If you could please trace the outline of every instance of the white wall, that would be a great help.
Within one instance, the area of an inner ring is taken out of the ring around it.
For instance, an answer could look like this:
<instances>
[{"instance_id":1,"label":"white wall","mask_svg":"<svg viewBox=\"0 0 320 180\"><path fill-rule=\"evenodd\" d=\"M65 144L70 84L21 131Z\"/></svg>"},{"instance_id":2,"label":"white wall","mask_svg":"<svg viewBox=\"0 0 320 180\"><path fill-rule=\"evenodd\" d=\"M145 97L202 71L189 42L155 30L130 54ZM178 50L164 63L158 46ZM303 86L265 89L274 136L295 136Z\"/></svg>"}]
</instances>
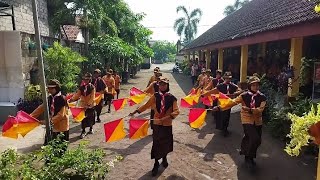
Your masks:
<instances>
[{"instance_id":1,"label":"white wall","mask_svg":"<svg viewBox=\"0 0 320 180\"><path fill-rule=\"evenodd\" d=\"M0 31L0 102L11 102L15 103L20 99L18 98L23 98L24 90L24 85L22 69L21 41L20 32L16 31Z\"/></svg>"}]
</instances>

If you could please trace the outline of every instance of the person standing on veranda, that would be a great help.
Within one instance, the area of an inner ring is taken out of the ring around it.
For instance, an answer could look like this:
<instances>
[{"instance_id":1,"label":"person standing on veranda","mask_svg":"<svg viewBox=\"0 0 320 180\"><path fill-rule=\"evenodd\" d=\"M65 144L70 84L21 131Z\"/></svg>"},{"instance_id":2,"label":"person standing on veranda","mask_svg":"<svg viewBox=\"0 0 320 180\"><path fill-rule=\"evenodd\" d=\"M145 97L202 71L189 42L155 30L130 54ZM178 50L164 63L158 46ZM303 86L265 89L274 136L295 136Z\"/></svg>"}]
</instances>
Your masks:
<instances>
[{"instance_id":1,"label":"person standing on veranda","mask_svg":"<svg viewBox=\"0 0 320 180\"><path fill-rule=\"evenodd\" d=\"M196 89L201 89L202 90L204 88L206 76L206 70L204 67L201 71L201 74L198 76L197 81L197 85Z\"/></svg>"},{"instance_id":2,"label":"person standing on veranda","mask_svg":"<svg viewBox=\"0 0 320 180\"><path fill-rule=\"evenodd\" d=\"M198 65L195 63L194 62L191 68L191 77L193 86L195 86L197 79L197 77Z\"/></svg>"},{"instance_id":3,"label":"person standing on veranda","mask_svg":"<svg viewBox=\"0 0 320 180\"><path fill-rule=\"evenodd\" d=\"M151 159L156 159L152 170L152 176L156 176L158 172L159 165L159 160L162 159L162 164L164 168L168 168L167 154L173 151L173 141L172 126L172 122L179 114L179 110L176 97L169 92L169 81L167 78L161 77L159 83L159 92L154 94L148 101L148 102L139 108L135 111L128 115L132 116L137 113L141 113L148 109L152 108L155 112L153 121L154 121L153 133L152 138L153 136L153 143L151 153Z\"/></svg>"}]
</instances>

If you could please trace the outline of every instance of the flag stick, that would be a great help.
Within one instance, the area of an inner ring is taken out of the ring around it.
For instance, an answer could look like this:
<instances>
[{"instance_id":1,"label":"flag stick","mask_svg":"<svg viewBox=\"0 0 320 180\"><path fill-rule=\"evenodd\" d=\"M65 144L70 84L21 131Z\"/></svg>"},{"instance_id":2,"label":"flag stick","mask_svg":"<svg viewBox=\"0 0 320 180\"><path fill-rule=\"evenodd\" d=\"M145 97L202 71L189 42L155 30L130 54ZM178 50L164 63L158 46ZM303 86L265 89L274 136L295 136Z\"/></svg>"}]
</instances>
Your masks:
<instances>
[{"instance_id":1,"label":"flag stick","mask_svg":"<svg viewBox=\"0 0 320 180\"><path fill-rule=\"evenodd\" d=\"M44 69L43 56L42 52L41 39L39 28L38 13L36 0L32 0L33 15L35 34L35 36L37 44L37 53L40 71L40 86L42 94L42 99L44 106L44 118L46 126L46 135L47 141L48 143L51 139L51 134L49 118L48 106L46 90L46 86Z\"/></svg>"}]
</instances>

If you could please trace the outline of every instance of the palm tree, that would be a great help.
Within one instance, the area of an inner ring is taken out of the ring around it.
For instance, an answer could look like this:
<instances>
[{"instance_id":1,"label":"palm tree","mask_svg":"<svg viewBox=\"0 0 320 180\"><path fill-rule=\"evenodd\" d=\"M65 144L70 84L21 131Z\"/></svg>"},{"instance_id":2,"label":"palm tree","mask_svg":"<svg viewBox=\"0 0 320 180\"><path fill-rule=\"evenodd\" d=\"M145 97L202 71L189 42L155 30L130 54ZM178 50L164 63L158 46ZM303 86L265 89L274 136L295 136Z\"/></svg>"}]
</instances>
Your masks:
<instances>
[{"instance_id":1,"label":"palm tree","mask_svg":"<svg viewBox=\"0 0 320 180\"><path fill-rule=\"evenodd\" d=\"M250 0L235 0L235 3L232 5L227 6L224 11L224 15L228 16L229 15L238 10L246 4L249 3Z\"/></svg>"},{"instance_id":2,"label":"palm tree","mask_svg":"<svg viewBox=\"0 0 320 180\"><path fill-rule=\"evenodd\" d=\"M180 37L180 40L183 33L184 35L184 39L186 43L188 43L192 40L193 40L198 30L198 25L201 19L202 13L202 11L198 8L194 9L190 14L188 11L184 6L178 6L176 10L177 12L177 13L181 11L184 13L184 17L181 17L176 20L174 24L174 29Z\"/></svg>"}]
</instances>

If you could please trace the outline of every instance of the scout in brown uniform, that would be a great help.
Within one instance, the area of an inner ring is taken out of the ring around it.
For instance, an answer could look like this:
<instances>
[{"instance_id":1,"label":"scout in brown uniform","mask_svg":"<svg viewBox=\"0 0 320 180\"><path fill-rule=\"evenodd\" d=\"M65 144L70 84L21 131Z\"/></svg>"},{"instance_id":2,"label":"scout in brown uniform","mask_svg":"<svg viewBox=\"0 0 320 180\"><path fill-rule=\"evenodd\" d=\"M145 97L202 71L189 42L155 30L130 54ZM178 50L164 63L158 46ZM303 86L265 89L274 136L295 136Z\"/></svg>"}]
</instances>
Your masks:
<instances>
[{"instance_id":1,"label":"scout in brown uniform","mask_svg":"<svg viewBox=\"0 0 320 180\"><path fill-rule=\"evenodd\" d=\"M149 81L147 85L147 87L152 83L157 80L157 75L160 71L159 68L156 67L154 70L154 75L150 77Z\"/></svg>"},{"instance_id":2,"label":"scout in brown uniform","mask_svg":"<svg viewBox=\"0 0 320 180\"><path fill-rule=\"evenodd\" d=\"M222 78L222 70L216 70L216 77L212 79L205 89L207 91L211 90L217 87L217 85L222 84L224 82ZM218 117L219 119L220 114L221 113L212 111L212 115L214 116L214 121L217 121ZM213 106L216 106L218 101L216 98L213 102Z\"/></svg>"},{"instance_id":3,"label":"scout in brown uniform","mask_svg":"<svg viewBox=\"0 0 320 180\"><path fill-rule=\"evenodd\" d=\"M206 72L205 68L202 68L201 73L198 77L197 82L197 88L195 89L203 89L204 87L205 82Z\"/></svg>"},{"instance_id":4,"label":"scout in brown uniform","mask_svg":"<svg viewBox=\"0 0 320 180\"><path fill-rule=\"evenodd\" d=\"M154 75L156 75L156 81L152 82L144 91L146 93L150 95L152 95L158 92L159 92L159 84L160 78L162 75L162 73L158 72ZM153 119L154 117L155 111L152 109L151 108L150 119ZM153 129L153 121L150 122L151 129Z\"/></svg>"},{"instance_id":5,"label":"scout in brown uniform","mask_svg":"<svg viewBox=\"0 0 320 180\"><path fill-rule=\"evenodd\" d=\"M58 134L62 133L64 135L63 140L68 141L69 141L69 123L68 108L67 103L64 96L61 93L61 86L58 80L52 79L54 80L50 80L47 86L49 95L48 98L48 105L49 109L50 121L51 122L53 126L52 133L53 139L57 138ZM42 104L30 114L32 117L37 118L44 112L44 105Z\"/></svg>"},{"instance_id":6,"label":"scout in brown uniform","mask_svg":"<svg viewBox=\"0 0 320 180\"><path fill-rule=\"evenodd\" d=\"M242 91L238 86L231 82L232 75L231 72L226 72L224 75L224 82L221 84L217 85L217 87L203 94L202 96L208 96L211 94L216 94L220 92L225 94L231 98L232 98L239 95ZM220 130L222 130L224 136L226 137L229 133L228 129L231 111L231 109L227 109L229 110L221 111L219 113L220 117L216 120L216 128Z\"/></svg>"},{"instance_id":7,"label":"scout in brown uniform","mask_svg":"<svg viewBox=\"0 0 320 180\"><path fill-rule=\"evenodd\" d=\"M99 123L101 122L100 117L100 116L103 106L104 93L106 88L106 85L101 77L101 71L98 69L97 68L94 72L93 77L94 75L93 82L94 87L95 85L96 92L101 94L102 96L102 98L100 102L98 103L100 104L96 104L95 109L97 118L97 122Z\"/></svg>"},{"instance_id":8,"label":"scout in brown uniform","mask_svg":"<svg viewBox=\"0 0 320 180\"><path fill-rule=\"evenodd\" d=\"M238 104L242 104L241 115L241 121L243 126L244 134L241 145L241 149L240 154L245 156L245 161L249 169L253 169L256 164L253 159L256 158L256 154L257 150L261 143L262 127L262 113L266 105L266 96L259 91L260 87L260 78L253 76L249 78L249 90L241 94L241 95L234 99L234 103L225 109L230 108ZM213 110L219 110L219 107L214 107Z\"/></svg>"},{"instance_id":9,"label":"scout in brown uniform","mask_svg":"<svg viewBox=\"0 0 320 180\"><path fill-rule=\"evenodd\" d=\"M85 108L85 115L86 117L81 121L82 132L80 136L81 139L85 137L87 134L85 129L88 127L90 128L88 134L93 134L93 126L95 123L95 108L94 110L95 104L95 100L94 102L95 97L95 93L96 91L94 85L91 83L92 75L91 73L86 73L84 77L81 79L83 79L83 83L79 88L76 93L69 101L70 102L76 101L80 99L80 101L79 106Z\"/></svg>"},{"instance_id":10,"label":"scout in brown uniform","mask_svg":"<svg viewBox=\"0 0 320 180\"><path fill-rule=\"evenodd\" d=\"M150 108L155 111L154 120L153 135L153 144L151 152L151 158L155 160L154 166L152 170L152 175L155 176L157 175L159 166L159 159L163 158L162 159L162 164L164 168L168 167L167 154L173 151L173 143L172 124L172 120L176 118L179 113L179 109L177 105L177 101L176 97L169 93L169 81L165 78L161 77L159 84L159 92L154 94L148 101L147 103L142 106L132 113L130 113L130 117L137 113L141 113Z\"/></svg>"},{"instance_id":11,"label":"scout in brown uniform","mask_svg":"<svg viewBox=\"0 0 320 180\"><path fill-rule=\"evenodd\" d=\"M121 78L118 74L117 71L114 71L113 78L114 76L115 82L115 90L117 94L117 100L119 98L120 90Z\"/></svg>"},{"instance_id":12,"label":"scout in brown uniform","mask_svg":"<svg viewBox=\"0 0 320 180\"><path fill-rule=\"evenodd\" d=\"M114 98L115 92L115 81L112 75L113 74L113 70L112 69L108 69L110 70L106 73L108 74L104 76L103 79L107 87L106 89L105 98L105 104L108 105L108 113L112 112L111 111L111 103Z\"/></svg>"}]
</instances>

